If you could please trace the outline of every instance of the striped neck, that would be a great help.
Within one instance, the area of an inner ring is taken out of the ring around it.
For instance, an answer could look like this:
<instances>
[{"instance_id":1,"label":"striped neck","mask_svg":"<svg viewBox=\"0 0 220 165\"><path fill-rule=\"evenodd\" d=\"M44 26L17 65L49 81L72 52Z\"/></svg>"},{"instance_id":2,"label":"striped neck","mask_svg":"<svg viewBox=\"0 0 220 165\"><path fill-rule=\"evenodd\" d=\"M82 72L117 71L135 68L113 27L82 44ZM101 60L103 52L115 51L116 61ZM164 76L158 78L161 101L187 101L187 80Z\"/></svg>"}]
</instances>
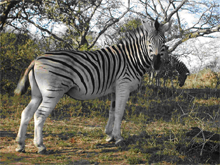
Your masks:
<instances>
[{"instance_id":1,"label":"striped neck","mask_svg":"<svg viewBox=\"0 0 220 165\"><path fill-rule=\"evenodd\" d=\"M142 77L146 72L149 67L150 69L151 63L151 61L148 55L147 46L146 44L147 40L147 33L143 28L142 26L131 32L127 33L125 39L121 40L118 46L121 45L122 45L124 52L125 56L126 55L129 66L136 70L137 73Z\"/></svg>"},{"instance_id":2,"label":"striped neck","mask_svg":"<svg viewBox=\"0 0 220 165\"><path fill-rule=\"evenodd\" d=\"M189 73L189 71L183 62L182 62L177 58L172 56L173 62L174 62L174 66L179 73L180 74L185 73Z\"/></svg>"}]
</instances>

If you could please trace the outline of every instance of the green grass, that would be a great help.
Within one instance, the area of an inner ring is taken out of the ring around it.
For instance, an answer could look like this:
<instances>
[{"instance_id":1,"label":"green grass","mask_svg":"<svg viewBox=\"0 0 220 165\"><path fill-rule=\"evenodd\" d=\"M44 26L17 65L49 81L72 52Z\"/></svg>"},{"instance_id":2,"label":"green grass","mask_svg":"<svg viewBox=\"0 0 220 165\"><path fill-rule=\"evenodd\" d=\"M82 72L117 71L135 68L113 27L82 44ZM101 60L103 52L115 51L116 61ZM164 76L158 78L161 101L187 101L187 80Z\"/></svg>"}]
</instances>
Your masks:
<instances>
[{"instance_id":1,"label":"green grass","mask_svg":"<svg viewBox=\"0 0 220 165\"><path fill-rule=\"evenodd\" d=\"M107 122L108 112L110 105L110 97L108 96L103 98L81 102L71 99L67 96L63 97L57 105L55 109L46 121L43 132L44 134L44 142L48 150L48 155L42 155L36 154L37 149L33 146L33 129L34 125L33 118L29 123L27 131L26 148L26 153L15 153L16 146L15 139L20 122L20 116L22 111L30 100L30 96L26 95L19 98L1 95L0 116L1 114L0 127L1 134L0 137L1 144L0 149L0 162L5 164L16 163L26 163L33 164L42 163L46 164L53 163L76 164L150 164L154 163L159 164L216 164L220 163L218 158L220 142L195 137L189 137L185 135L192 127L198 127L203 131L209 131L220 135L219 123L220 119L220 98L211 98L205 99L193 97L186 97L182 95L161 95L160 90L156 93L151 89L147 87L142 89L139 93L132 94L127 103L126 109L121 126L125 145L121 147L117 147L112 143L106 143L105 138L104 129Z\"/></svg>"}]
</instances>

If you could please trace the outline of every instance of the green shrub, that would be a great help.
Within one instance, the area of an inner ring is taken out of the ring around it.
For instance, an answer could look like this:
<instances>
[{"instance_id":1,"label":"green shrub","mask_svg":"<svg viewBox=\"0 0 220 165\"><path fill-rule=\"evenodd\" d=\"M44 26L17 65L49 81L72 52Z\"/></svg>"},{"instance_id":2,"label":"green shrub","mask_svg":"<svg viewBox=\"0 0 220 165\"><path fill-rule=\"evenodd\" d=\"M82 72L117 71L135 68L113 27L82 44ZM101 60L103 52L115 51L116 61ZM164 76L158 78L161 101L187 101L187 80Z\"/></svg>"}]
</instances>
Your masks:
<instances>
[{"instance_id":1,"label":"green shrub","mask_svg":"<svg viewBox=\"0 0 220 165\"><path fill-rule=\"evenodd\" d=\"M1 93L7 93L11 95L16 86L21 75L30 63L36 56L36 55L40 53L39 49L36 43L26 34L3 33L2 33L0 35L1 40L0 59L1 63L0 70L0 76L1 78L0 83L1 89Z\"/></svg>"}]
</instances>

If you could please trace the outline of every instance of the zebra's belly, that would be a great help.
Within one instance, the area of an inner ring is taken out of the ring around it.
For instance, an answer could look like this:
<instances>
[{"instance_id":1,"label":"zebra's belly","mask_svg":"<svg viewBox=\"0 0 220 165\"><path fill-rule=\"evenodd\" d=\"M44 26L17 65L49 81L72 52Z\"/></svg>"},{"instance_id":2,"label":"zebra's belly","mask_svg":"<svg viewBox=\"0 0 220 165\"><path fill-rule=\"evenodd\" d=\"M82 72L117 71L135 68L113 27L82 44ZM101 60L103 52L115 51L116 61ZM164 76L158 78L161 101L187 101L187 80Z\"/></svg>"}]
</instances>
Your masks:
<instances>
[{"instance_id":1,"label":"zebra's belly","mask_svg":"<svg viewBox=\"0 0 220 165\"><path fill-rule=\"evenodd\" d=\"M66 94L73 98L77 100L88 100L93 99L104 96L113 92L115 90L112 88L110 88L104 92L98 93L93 93L90 91L87 92L87 94L84 90L80 90L77 88L73 88L69 90Z\"/></svg>"}]
</instances>

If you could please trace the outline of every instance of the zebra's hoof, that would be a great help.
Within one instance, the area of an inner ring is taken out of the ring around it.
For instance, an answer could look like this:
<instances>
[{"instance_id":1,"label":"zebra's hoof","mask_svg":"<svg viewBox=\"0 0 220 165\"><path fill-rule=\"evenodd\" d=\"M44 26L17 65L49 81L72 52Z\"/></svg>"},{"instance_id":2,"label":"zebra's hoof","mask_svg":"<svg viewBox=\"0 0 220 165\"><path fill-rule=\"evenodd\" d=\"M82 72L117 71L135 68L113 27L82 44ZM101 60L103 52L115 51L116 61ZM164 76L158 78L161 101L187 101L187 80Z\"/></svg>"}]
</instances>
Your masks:
<instances>
[{"instance_id":1,"label":"zebra's hoof","mask_svg":"<svg viewBox=\"0 0 220 165\"><path fill-rule=\"evenodd\" d=\"M47 151L45 146L43 145L36 147L38 148L38 152L39 154L43 154L43 155L47 154Z\"/></svg>"},{"instance_id":2,"label":"zebra's hoof","mask_svg":"<svg viewBox=\"0 0 220 165\"><path fill-rule=\"evenodd\" d=\"M24 148L22 148L18 147L17 149L16 147L16 152L26 153Z\"/></svg>"},{"instance_id":3,"label":"zebra's hoof","mask_svg":"<svg viewBox=\"0 0 220 165\"><path fill-rule=\"evenodd\" d=\"M47 151L45 147L43 150L38 151L38 154L46 155L47 153Z\"/></svg>"},{"instance_id":4,"label":"zebra's hoof","mask_svg":"<svg viewBox=\"0 0 220 165\"><path fill-rule=\"evenodd\" d=\"M106 142L115 142L115 140L113 136L109 136L106 138Z\"/></svg>"},{"instance_id":5,"label":"zebra's hoof","mask_svg":"<svg viewBox=\"0 0 220 165\"><path fill-rule=\"evenodd\" d=\"M123 139L120 139L116 141L115 144L117 147L125 147L127 145L125 144Z\"/></svg>"}]
</instances>

